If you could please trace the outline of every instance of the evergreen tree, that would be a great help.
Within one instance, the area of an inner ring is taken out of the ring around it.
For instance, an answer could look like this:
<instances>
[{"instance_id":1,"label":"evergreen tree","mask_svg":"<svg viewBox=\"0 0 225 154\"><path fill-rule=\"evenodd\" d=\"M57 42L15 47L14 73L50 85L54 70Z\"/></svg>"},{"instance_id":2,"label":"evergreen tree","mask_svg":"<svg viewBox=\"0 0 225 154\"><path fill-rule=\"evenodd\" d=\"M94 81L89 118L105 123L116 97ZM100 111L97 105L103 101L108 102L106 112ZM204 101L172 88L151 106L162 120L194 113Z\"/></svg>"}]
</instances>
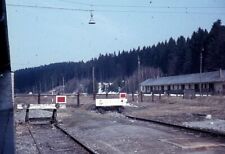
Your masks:
<instances>
[{"instance_id":1,"label":"evergreen tree","mask_svg":"<svg viewBox=\"0 0 225 154\"><path fill-rule=\"evenodd\" d=\"M221 69L219 68L225 69L225 26L221 24L220 19L213 24L212 29L208 32L200 28L192 34L191 38L185 39L182 35L175 41L172 37L167 41L158 43L157 45L138 47L129 51L119 51L117 55L115 52L112 54L108 53L104 55L100 54L98 58L94 58L86 62L81 61L79 62L73 62L57 63L38 67L21 69L15 72L15 82L16 92L27 92L31 91L36 92L40 90L43 91L47 91L57 86L61 86L63 83L63 78L68 87L68 91L71 91L81 89L91 92L92 74L92 67L95 66L95 74L96 82L103 81L115 81L127 79L126 85L127 89L134 91L137 87L137 80L138 56L140 57L141 63L141 67L145 68L142 74L142 79L146 79L148 75L150 78L155 72L149 70L160 70L164 76L173 75L193 73L199 73L200 63L200 54L202 51L203 57L203 71L211 71ZM79 88L80 84L76 82L82 83L82 86L86 86L86 88Z\"/></svg>"}]
</instances>

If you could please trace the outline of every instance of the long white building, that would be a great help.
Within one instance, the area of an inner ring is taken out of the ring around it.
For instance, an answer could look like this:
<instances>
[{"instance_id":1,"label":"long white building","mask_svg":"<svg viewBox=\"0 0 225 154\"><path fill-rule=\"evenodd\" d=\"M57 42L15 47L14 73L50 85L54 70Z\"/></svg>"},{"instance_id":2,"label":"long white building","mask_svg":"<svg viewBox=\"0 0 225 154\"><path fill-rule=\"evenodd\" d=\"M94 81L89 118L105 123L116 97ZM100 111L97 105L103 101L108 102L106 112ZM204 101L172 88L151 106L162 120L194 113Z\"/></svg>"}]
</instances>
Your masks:
<instances>
[{"instance_id":1,"label":"long white building","mask_svg":"<svg viewBox=\"0 0 225 154\"><path fill-rule=\"evenodd\" d=\"M190 89L196 91L194 92L199 92L200 90L201 89L203 93L204 92L213 93L211 94L225 93L225 70L219 70L219 71L199 73L183 75L173 76L154 78L148 79L141 83L140 84L141 91L144 93L150 93L156 91L164 92L168 92L172 93L178 91L182 92L182 91ZM201 84L201 88L200 87Z\"/></svg>"}]
</instances>

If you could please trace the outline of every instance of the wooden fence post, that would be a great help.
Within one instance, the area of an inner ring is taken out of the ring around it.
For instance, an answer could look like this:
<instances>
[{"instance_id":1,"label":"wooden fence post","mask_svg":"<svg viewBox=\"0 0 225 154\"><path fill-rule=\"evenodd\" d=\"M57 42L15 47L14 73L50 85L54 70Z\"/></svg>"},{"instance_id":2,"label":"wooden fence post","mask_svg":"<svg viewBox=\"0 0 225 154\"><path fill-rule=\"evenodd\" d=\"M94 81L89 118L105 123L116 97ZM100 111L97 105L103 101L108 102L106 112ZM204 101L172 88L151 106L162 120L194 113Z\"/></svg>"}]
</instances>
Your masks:
<instances>
[{"instance_id":1,"label":"wooden fence post","mask_svg":"<svg viewBox=\"0 0 225 154\"><path fill-rule=\"evenodd\" d=\"M154 92L152 92L152 102L154 102Z\"/></svg>"},{"instance_id":2,"label":"wooden fence post","mask_svg":"<svg viewBox=\"0 0 225 154\"><path fill-rule=\"evenodd\" d=\"M29 122L29 105L30 107L29 103L27 106L25 118L25 122Z\"/></svg>"},{"instance_id":3,"label":"wooden fence post","mask_svg":"<svg viewBox=\"0 0 225 154\"><path fill-rule=\"evenodd\" d=\"M52 117L51 124L53 124L57 122L57 109L54 109L53 112Z\"/></svg>"},{"instance_id":4,"label":"wooden fence post","mask_svg":"<svg viewBox=\"0 0 225 154\"><path fill-rule=\"evenodd\" d=\"M96 98L96 95L94 91L93 93L93 100L97 99Z\"/></svg>"},{"instance_id":5,"label":"wooden fence post","mask_svg":"<svg viewBox=\"0 0 225 154\"><path fill-rule=\"evenodd\" d=\"M40 104L40 90L38 93L38 104Z\"/></svg>"},{"instance_id":6,"label":"wooden fence post","mask_svg":"<svg viewBox=\"0 0 225 154\"><path fill-rule=\"evenodd\" d=\"M80 93L78 91L77 96L77 107L81 106L80 105Z\"/></svg>"},{"instance_id":7,"label":"wooden fence post","mask_svg":"<svg viewBox=\"0 0 225 154\"><path fill-rule=\"evenodd\" d=\"M132 100L134 103L134 92L132 92Z\"/></svg>"}]
</instances>

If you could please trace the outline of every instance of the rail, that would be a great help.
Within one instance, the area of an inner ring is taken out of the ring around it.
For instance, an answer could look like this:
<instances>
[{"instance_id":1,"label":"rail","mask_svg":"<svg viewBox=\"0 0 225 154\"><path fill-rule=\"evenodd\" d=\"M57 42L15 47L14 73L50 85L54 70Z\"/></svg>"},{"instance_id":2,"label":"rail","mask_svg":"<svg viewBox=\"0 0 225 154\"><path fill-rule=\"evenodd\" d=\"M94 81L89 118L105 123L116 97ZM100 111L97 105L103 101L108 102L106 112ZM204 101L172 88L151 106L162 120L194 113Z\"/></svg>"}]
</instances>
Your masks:
<instances>
[{"instance_id":1,"label":"rail","mask_svg":"<svg viewBox=\"0 0 225 154\"><path fill-rule=\"evenodd\" d=\"M214 131L210 131L208 130L195 128L182 126L180 125L173 124L160 121L149 119L142 118L129 115L126 115L124 116L130 119L141 121L153 123L158 124L164 126L176 128L185 130L194 132L198 133L202 133L207 134L209 135L218 137L219 136L225 137L225 134Z\"/></svg>"}]
</instances>

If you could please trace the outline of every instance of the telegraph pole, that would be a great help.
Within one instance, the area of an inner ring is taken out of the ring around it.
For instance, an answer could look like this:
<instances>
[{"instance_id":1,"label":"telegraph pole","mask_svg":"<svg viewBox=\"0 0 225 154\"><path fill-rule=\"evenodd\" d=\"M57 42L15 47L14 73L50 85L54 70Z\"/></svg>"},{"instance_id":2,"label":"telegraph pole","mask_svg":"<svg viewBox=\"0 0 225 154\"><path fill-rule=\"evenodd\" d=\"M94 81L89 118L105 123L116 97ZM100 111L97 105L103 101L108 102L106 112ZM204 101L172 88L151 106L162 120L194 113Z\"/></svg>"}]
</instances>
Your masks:
<instances>
[{"instance_id":1,"label":"telegraph pole","mask_svg":"<svg viewBox=\"0 0 225 154\"><path fill-rule=\"evenodd\" d=\"M62 78L63 84L63 95L65 92L65 84L64 77Z\"/></svg>"},{"instance_id":2,"label":"telegraph pole","mask_svg":"<svg viewBox=\"0 0 225 154\"><path fill-rule=\"evenodd\" d=\"M203 47L200 53L200 99L202 95L202 60L203 58L202 53L204 50L204 49Z\"/></svg>"},{"instance_id":3,"label":"telegraph pole","mask_svg":"<svg viewBox=\"0 0 225 154\"><path fill-rule=\"evenodd\" d=\"M95 100L95 67L93 65L92 70L92 76L93 90L93 100Z\"/></svg>"},{"instance_id":4,"label":"telegraph pole","mask_svg":"<svg viewBox=\"0 0 225 154\"><path fill-rule=\"evenodd\" d=\"M137 77L138 85L137 89L138 88L137 101L138 103L139 99L138 101L140 92L139 84L140 80L140 58L138 54L138 76Z\"/></svg>"}]
</instances>

